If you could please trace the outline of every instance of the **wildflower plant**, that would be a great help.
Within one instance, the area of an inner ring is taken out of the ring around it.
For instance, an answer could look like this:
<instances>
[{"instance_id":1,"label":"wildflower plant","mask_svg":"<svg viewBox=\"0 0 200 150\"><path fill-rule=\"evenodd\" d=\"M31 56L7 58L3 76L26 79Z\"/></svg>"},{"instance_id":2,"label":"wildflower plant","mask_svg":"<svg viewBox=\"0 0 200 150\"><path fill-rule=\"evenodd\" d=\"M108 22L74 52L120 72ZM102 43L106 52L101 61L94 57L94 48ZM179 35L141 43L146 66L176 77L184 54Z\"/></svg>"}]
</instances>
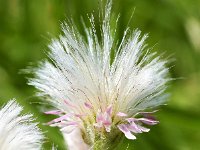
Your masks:
<instances>
[{"instance_id":1,"label":"wildflower plant","mask_svg":"<svg viewBox=\"0 0 200 150\"><path fill-rule=\"evenodd\" d=\"M20 115L20 114L23 109L19 104L17 104L15 100L10 100L4 107L0 109L0 150L17 150L15 149L22 150L37 150L41 149L42 143L44 137L41 131L37 126L37 123L35 123L31 122L35 119L32 118L32 114Z\"/></svg>"},{"instance_id":2,"label":"wildflower plant","mask_svg":"<svg viewBox=\"0 0 200 150\"><path fill-rule=\"evenodd\" d=\"M120 42L116 42L115 37L116 27L112 28L110 24L111 12L111 0L106 4L105 13L102 13L103 18L100 27L101 37L98 37L94 21L93 14L90 18L91 26L89 27L84 26L87 40L80 33L74 24L66 23L62 24L63 35L60 35L58 39L53 39L49 47L50 51L48 55L51 60L42 62L38 68L34 69L35 74L35 78L29 80L29 84L34 86L39 90L38 94L45 97L56 109L45 112L47 114L59 115L57 118L47 123L51 126L58 126L66 139L69 149L112 149L124 136L129 139L134 140L137 134L150 131L149 126L159 123L152 115L156 112L155 108L165 102L167 95L165 92L169 80L168 73L168 69L166 66L167 61L160 58L156 53L150 53L150 49L146 46L145 42L147 35L141 36L141 31L137 30L131 32L129 28L124 31L124 36Z\"/></svg>"}]
</instances>

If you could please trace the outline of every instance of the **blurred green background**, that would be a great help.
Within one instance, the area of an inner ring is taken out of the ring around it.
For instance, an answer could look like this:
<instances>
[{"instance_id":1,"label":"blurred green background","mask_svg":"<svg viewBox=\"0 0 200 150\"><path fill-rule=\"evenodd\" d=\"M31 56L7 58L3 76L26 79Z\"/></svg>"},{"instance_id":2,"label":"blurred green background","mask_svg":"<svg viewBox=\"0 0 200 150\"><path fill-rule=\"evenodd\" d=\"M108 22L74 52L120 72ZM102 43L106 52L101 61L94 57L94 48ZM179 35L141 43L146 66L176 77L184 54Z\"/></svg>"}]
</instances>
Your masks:
<instances>
[{"instance_id":1,"label":"blurred green background","mask_svg":"<svg viewBox=\"0 0 200 150\"><path fill-rule=\"evenodd\" d=\"M173 78L183 78L172 81L169 91L172 95L167 106L163 106L157 114L161 123L151 128L151 132L138 135L138 139L134 141L124 141L124 146L118 149L122 149L135 150L200 150L200 54L200 0L113 0L113 13L116 17L120 13L120 18L118 24L118 32L117 36L122 37L123 31L126 27L132 13L135 10L133 17L129 25L132 29L139 28L144 33L149 33L150 38L148 40L149 46L153 46L159 53L166 52L167 56L173 54L172 58L177 60L172 62L170 71ZM60 24L67 18L71 17L75 20L76 24L80 25L80 15L87 20L87 14L95 11L94 14L98 18L98 0L0 0L0 105L2 105L10 99L16 98L19 103L25 107L25 112L29 112L33 113L39 122L43 123L47 122L51 119L42 113L43 107L42 102L36 97L34 88L27 85L27 75L19 74L20 70L25 68L30 65L36 65L38 61L46 58L47 45L52 37L56 37L61 33ZM58 150L63 150L64 148L62 137L57 129L48 127L41 124L40 126L45 133L47 139L44 145L45 149L50 149L51 144L58 145Z\"/></svg>"}]
</instances>

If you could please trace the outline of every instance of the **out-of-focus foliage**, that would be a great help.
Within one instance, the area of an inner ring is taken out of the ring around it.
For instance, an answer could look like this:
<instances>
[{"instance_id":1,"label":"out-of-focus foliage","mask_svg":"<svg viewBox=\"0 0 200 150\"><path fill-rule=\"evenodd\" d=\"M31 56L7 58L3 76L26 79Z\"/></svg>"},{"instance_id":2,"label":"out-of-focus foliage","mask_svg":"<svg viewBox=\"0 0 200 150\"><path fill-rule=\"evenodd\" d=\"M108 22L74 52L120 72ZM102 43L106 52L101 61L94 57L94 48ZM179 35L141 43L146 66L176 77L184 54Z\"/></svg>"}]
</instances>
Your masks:
<instances>
[{"instance_id":1,"label":"out-of-focus foliage","mask_svg":"<svg viewBox=\"0 0 200 150\"><path fill-rule=\"evenodd\" d=\"M148 40L149 46L154 47L154 49L160 53L165 52L166 56L173 54L172 58L177 59L171 63L172 68L170 68L172 77L176 79L172 83L169 90L172 96L167 106L162 107L157 116L161 123L151 128L151 132L138 135L138 139L134 141L130 141L124 140L123 145L119 149L126 149L130 150L134 149L151 150L160 149L165 150L196 150L200 149L200 89L200 1L198 0L113 0L113 13L116 17L120 13L117 36L121 38L129 20L130 20L129 26L133 29L138 28L145 33L149 33L150 38ZM52 37L56 37L61 33L60 24L67 18L71 17L81 30L81 16L87 21L87 15L94 11L94 15L98 18L98 14L99 0L0 0L0 105L6 102L13 97L17 98L18 102L25 107L25 112L30 112L35 114L37 121L41 122L40 126L45 133L46 137L45 149L49 149L52 144L57 145L60 150L64 149L62 137L57 129L48 127L42 124L47 122L52 119L42 113L44 109L44 102L35 97L35 90L26 84L27 81L24 74L19 74L20 69L23 69L30 65L36 65L38 61L46 57L47 45ZM129 19L134 11L132 20Z\"/></svg>"}]
</instances>

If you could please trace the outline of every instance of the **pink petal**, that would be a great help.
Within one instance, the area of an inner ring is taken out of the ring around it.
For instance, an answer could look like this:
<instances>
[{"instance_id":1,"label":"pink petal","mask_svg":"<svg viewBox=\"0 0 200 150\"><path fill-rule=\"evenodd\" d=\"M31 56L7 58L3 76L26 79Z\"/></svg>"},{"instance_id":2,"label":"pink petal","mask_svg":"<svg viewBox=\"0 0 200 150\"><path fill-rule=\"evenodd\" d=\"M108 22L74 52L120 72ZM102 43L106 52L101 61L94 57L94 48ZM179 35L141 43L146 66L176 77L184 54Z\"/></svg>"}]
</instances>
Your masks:
<instances>
[{"instance_id":1,"label":"pink petal","mask_svg":"<svg viewBox=\"0 0 200 150\"><path fill-rule=\"evenodd\" d=\"M69 118L69 115L64 115L58 118L54 119L51 121L47 123L49 125L53 123L56 123Z\"/></svg>"},{"instance_id":2,"label":"pink petal","mask_svg":"<svg viewBox=\"0 0 200 150\"><path fill-rule=\"evenodd\" d=\"M149 132L151 130L142 126L138 125L138 128L143 132Z\"/></svg>"},{"instance_id":3,"label":"pink petal","mask_svg":"<svg viewBox=\"0 0 200 150\"><path fill-rule=\"evenodd\" d=\"M103 122L104 120L104 118L102 114L101 113L97 115L96 122L98 123L99 122Z\"/></svg>"},{"instance_id":4,"label":"pink petal","mask_svg":"<svg viewBox=\"0 0 200 150\"><path fill-rule=\"evenodd\" d=\"M112 105L111 105L107 107L106 111L108 115L111 115L112 113Z\"/></svg>"},{"instance_id":5,"label":"pink petal","mask_svg":"<svg viewBox=\"0 0 200 150\"><path fill-rule=\"evenodd\" d=\"M140 121L148 125L155 125L159 123L160 122L155 120L144 118L139 118L135 120Z\"/></svg>"},{"instance_id":6,"label":"pink petal","mask_svg":"<svg viewBox=\"0 0 200 150\"><path fill-rule=\"evenodd\" d=\"M144 118L146 118L151 120L155 120L157 119L153 116L148 114L143 114Z\"/></svg>"},{"instance_id":7,"label":"pink petal","mask_svg":"<svg viewBox=\"0 0 200 150\"><path fill-rule=\"evenodd\" d=\"M76 108L76 106L72 104L69 104L71 103L66 100L64 100L65 104L66 104L71 107Z\"/></svg>"},{"instance_id":8,"label":"pink petal","mask_svg":"<svg viewBox=\"0 0 200 150\"><path fill-rule=\"evenodd\" d=\"M50 110L52 111L43 112L46 114L50 114L57 115L63 113L59 110Z\"/></svg>"},{"instance_id":9,"label":"pink petal","mask_svg":"<svg viewBox=\"0 0 200 150\"><path fill-rule=\"evenodd\" d=\"M95 122L94 126L100 128L105 127L105 130L108 132L110 132L112 123L111 115L112 111L112 107L110 106L105 110L107 111L103 113L99 111L98 111L96 119L96 124Z\"/></svg>"},{"instance_id":10,"label":"pink petal","mask_svg":"<svg viewBox=\"0 0 200 150\"><path fill-rule=\"evenodd\" d=\"M121 124L117 126L123 133L125 133L129 131L127 127L127 125L123 124Z\"/></svg>"},{"instance_id":11,"label":"pink petal","mask_svg":"<svg viewBox=\"0 0 200 150\"><path fill-rule=\"evenodd\" d=\"M86 102L84 104L87 108L92 109L93 109L93 106L90 104Z\"/></svg>"},{"instance_id":12,"label":"pink petal","mask_svg":"<svg viewBox=\"0 0 200 150\"><path fill-rule=\"evenodd\" d=\"M129 128L129 130L135 133L149 132L151 130L140 125L136 124L133 122L132 122L128 128Z\"/></svg>"},{"instance_id":13,"label":"pink petal","mask_svg":"<svg viewBox=\"0 0 200 150\"><path fill-rule=\"evenodd\" d=\"M109 114L105 113L103 114L104 120L104 122L113 122L111 120L111 116Z\"/></svg>"},{"instance_id":14,"label":"pink petal","mask_svg":"<svg viewBox=\"0 0 200 150\"><path fill-rule=\"evenodd\" d=\"M140 114L144 115L145 114L152 114L158 111L159 110L153 110L155 111L147 112L140 112L136 113L136 115Z\"/></svg>"},{"instance_id":15,"label":"pink petal","mask_svg":"<svg viewBox=\"0 0 200 150\"><path fill-rule=\"evenodd\" d=\"M54 122L58 122L69 118L69 115L65 114L67 115L64 115L58 118L54 119Z\"/></svg>"},{"instance_id":16,"label":"pink petal","mask_svg":"<svg viewBox=\"0 0 200 150\"><path fill-rule=\"evenodd\" d=\"M126 117L128 115L122 112L118 112L117 115L117 116L122 117Z\"/></svg>"},{"instance_id":17,"label":"pink petal","mask_svg":"<svg viewBox=\"0 0 200 150\"><path fill-rule=\"evenodd\" d=\"M142 133L142 131L140 127L138 125L133 122L128 126L128 128L129 130L135 133Z\"/></svg>"},{"instance_id":18,"label":"pink petal","mask_svg":"<svg viewBox=\"0 0 200 150\"><path fill-rule=\"evenodd\" d=\"M76 114L73 116L80 118L86 116L86 114Z\"/></svg>"},{"instance_id":19,"label":"pink petal","mask_svg":"<svg viewBox=\"0 0 200 150\"><path fill-rule=\"evenodd\" d=\"M112 123L112 122L108 120L109 121L105 121L102 123L106 126L110 126Z\"/></svg>"},{"instance_id":20,"label":"pink petal","mask_svg":"<svg viewBox=\"0 0 200 150\"><path fill-rule=\"evenodd\" d=\"M119 124L121 125L118 125L119 130L120 130L125 134L126 138L134 140L135 139L137 138L128 130L127 125L123 124Z\"/></svg>"},{"instance_id":21,"label":"pink petal","mask_svg":"<svg viewBox=\"0 0 200 150\"><path fill-rule=\"evenodd\" d=\"M130 123L131 123L135 121L137 120L134 118L126 118L128 119L124 119L126 120Z\"/></svg>"},{"instance_id":22,"label":"pink petal","mask_svg":"<svg viewBox=\"0 0 200 150\"><path fill-rule=\"evenodd\" d=\"M136 138L130 131L125 133L124 133L126 137L127 138L133 140L137 139Z\"/></svg>"}]
</instances>

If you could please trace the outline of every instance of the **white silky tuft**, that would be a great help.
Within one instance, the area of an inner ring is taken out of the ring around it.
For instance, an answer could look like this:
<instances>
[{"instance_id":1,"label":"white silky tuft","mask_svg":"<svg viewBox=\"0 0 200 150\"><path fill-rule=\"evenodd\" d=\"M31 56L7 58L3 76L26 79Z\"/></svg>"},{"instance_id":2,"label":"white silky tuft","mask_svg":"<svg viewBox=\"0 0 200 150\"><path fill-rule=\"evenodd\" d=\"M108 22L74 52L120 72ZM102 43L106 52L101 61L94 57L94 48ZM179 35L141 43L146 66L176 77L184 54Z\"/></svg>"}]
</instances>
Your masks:
<instances>
[{"instance_id":1,"label":"white silky tuft","mask_svg":"<svg viewBox=\"0 0 200 150\"><path fill-rule=\"evenodd\" d=\"M22 150L40 150L41 148L43 138L44 138L40 130L37 126L37 123L32 123L33 119L31 114L24 115L20 115L20 114L23 109L23 108L16 103L15 100L10 100L0 111L0 150L17 150L15 149Z\"/></svg>"},{"instance_id":2,"label":"white silky tuft","mask_svg":"<svg viewBox=\"0 0 200 150\"><path fill-rule=\"evenodd\" d=\"M66 23L62 25L62 29L65 35L60 35L60 39L54 39L49 46L50 51L49 56L53 62L46 61L42 63L39 68L34 70L35 74L35 79L30 79L29 84L35 86L40 91L39 96L48 96L53 105L59 109L68 112L73 112L73 109L65 104L64 100L67 100L78 107L81 106L86 102L90 103L97 111L101 106L105 109L107 105L112 104L117 105L116 110L132 114L138 111L157 106L163 103L167 96L164 92L166 88L166 84L169 80L168 75L168 68L165 67L167 61L161 60L159 56L156 56L156 53L150 53L146 46L145 41L148 35L141 36L141 32L138 30L128 34L128 29L124 32L124 36L120 44L116 46L114 39L111 33L116 29L111 30L110 23L110 12L111 7L109 3L106 10L105 18L101 27L102 33L101 40L98 40L93 21L93 17L91 17L91 21L92 27L85 29L87 36L87 42L83 38L75 28ZM115 47L115 55L112 61L111 50Z\"/></svg>"},{"instance_id":3,"label":"white silky tuft","mask_svg":"<svg viewBox=\"0 0 200 150\"><path fill-rule=\"evenodd\" d=\"M105 13L102 13L103 19L99 30L101 34L100 39L97 34L93 14L90 18L91 26L89 27L84 26L87 40L82 36L73 24L67 23L62 24L63 35L60 35L58 39L53 39L49 47L49 57L52 61L44 61L38 68L34 69L35 78L29 80L29 84L34 86L39 90L38 94L47 98L57 110L46 113L61 116L48 123L52 126L59 126L61 130L69 133L79 128L84 135L91 136L86 138L91 145L95 145L95 135L102 129L103 134L112 134L112 128L119 128L131 140L136 138L130 133L134 131L130 127L137 127L136 134L150 131L134 123L134 121L126 122L128 121L119 115L123 115L134 120L136 115L145 110L150 110L164 103L168 95L165 92L169 79L168 74L167 61L160 58L156 53L150 53L150 49L147 48L146 43L147 35L141 36L141 31L137 30L131 32L129 28L124 31L124 36L119 44L115 40L116 27L112 28L110 24L111 10L111 0L106 6ZM153 124L159 123L149 119L145 120L143 119L138 119L137 123L142 121L146 123Z\"/></svg>"}]
</instances>

